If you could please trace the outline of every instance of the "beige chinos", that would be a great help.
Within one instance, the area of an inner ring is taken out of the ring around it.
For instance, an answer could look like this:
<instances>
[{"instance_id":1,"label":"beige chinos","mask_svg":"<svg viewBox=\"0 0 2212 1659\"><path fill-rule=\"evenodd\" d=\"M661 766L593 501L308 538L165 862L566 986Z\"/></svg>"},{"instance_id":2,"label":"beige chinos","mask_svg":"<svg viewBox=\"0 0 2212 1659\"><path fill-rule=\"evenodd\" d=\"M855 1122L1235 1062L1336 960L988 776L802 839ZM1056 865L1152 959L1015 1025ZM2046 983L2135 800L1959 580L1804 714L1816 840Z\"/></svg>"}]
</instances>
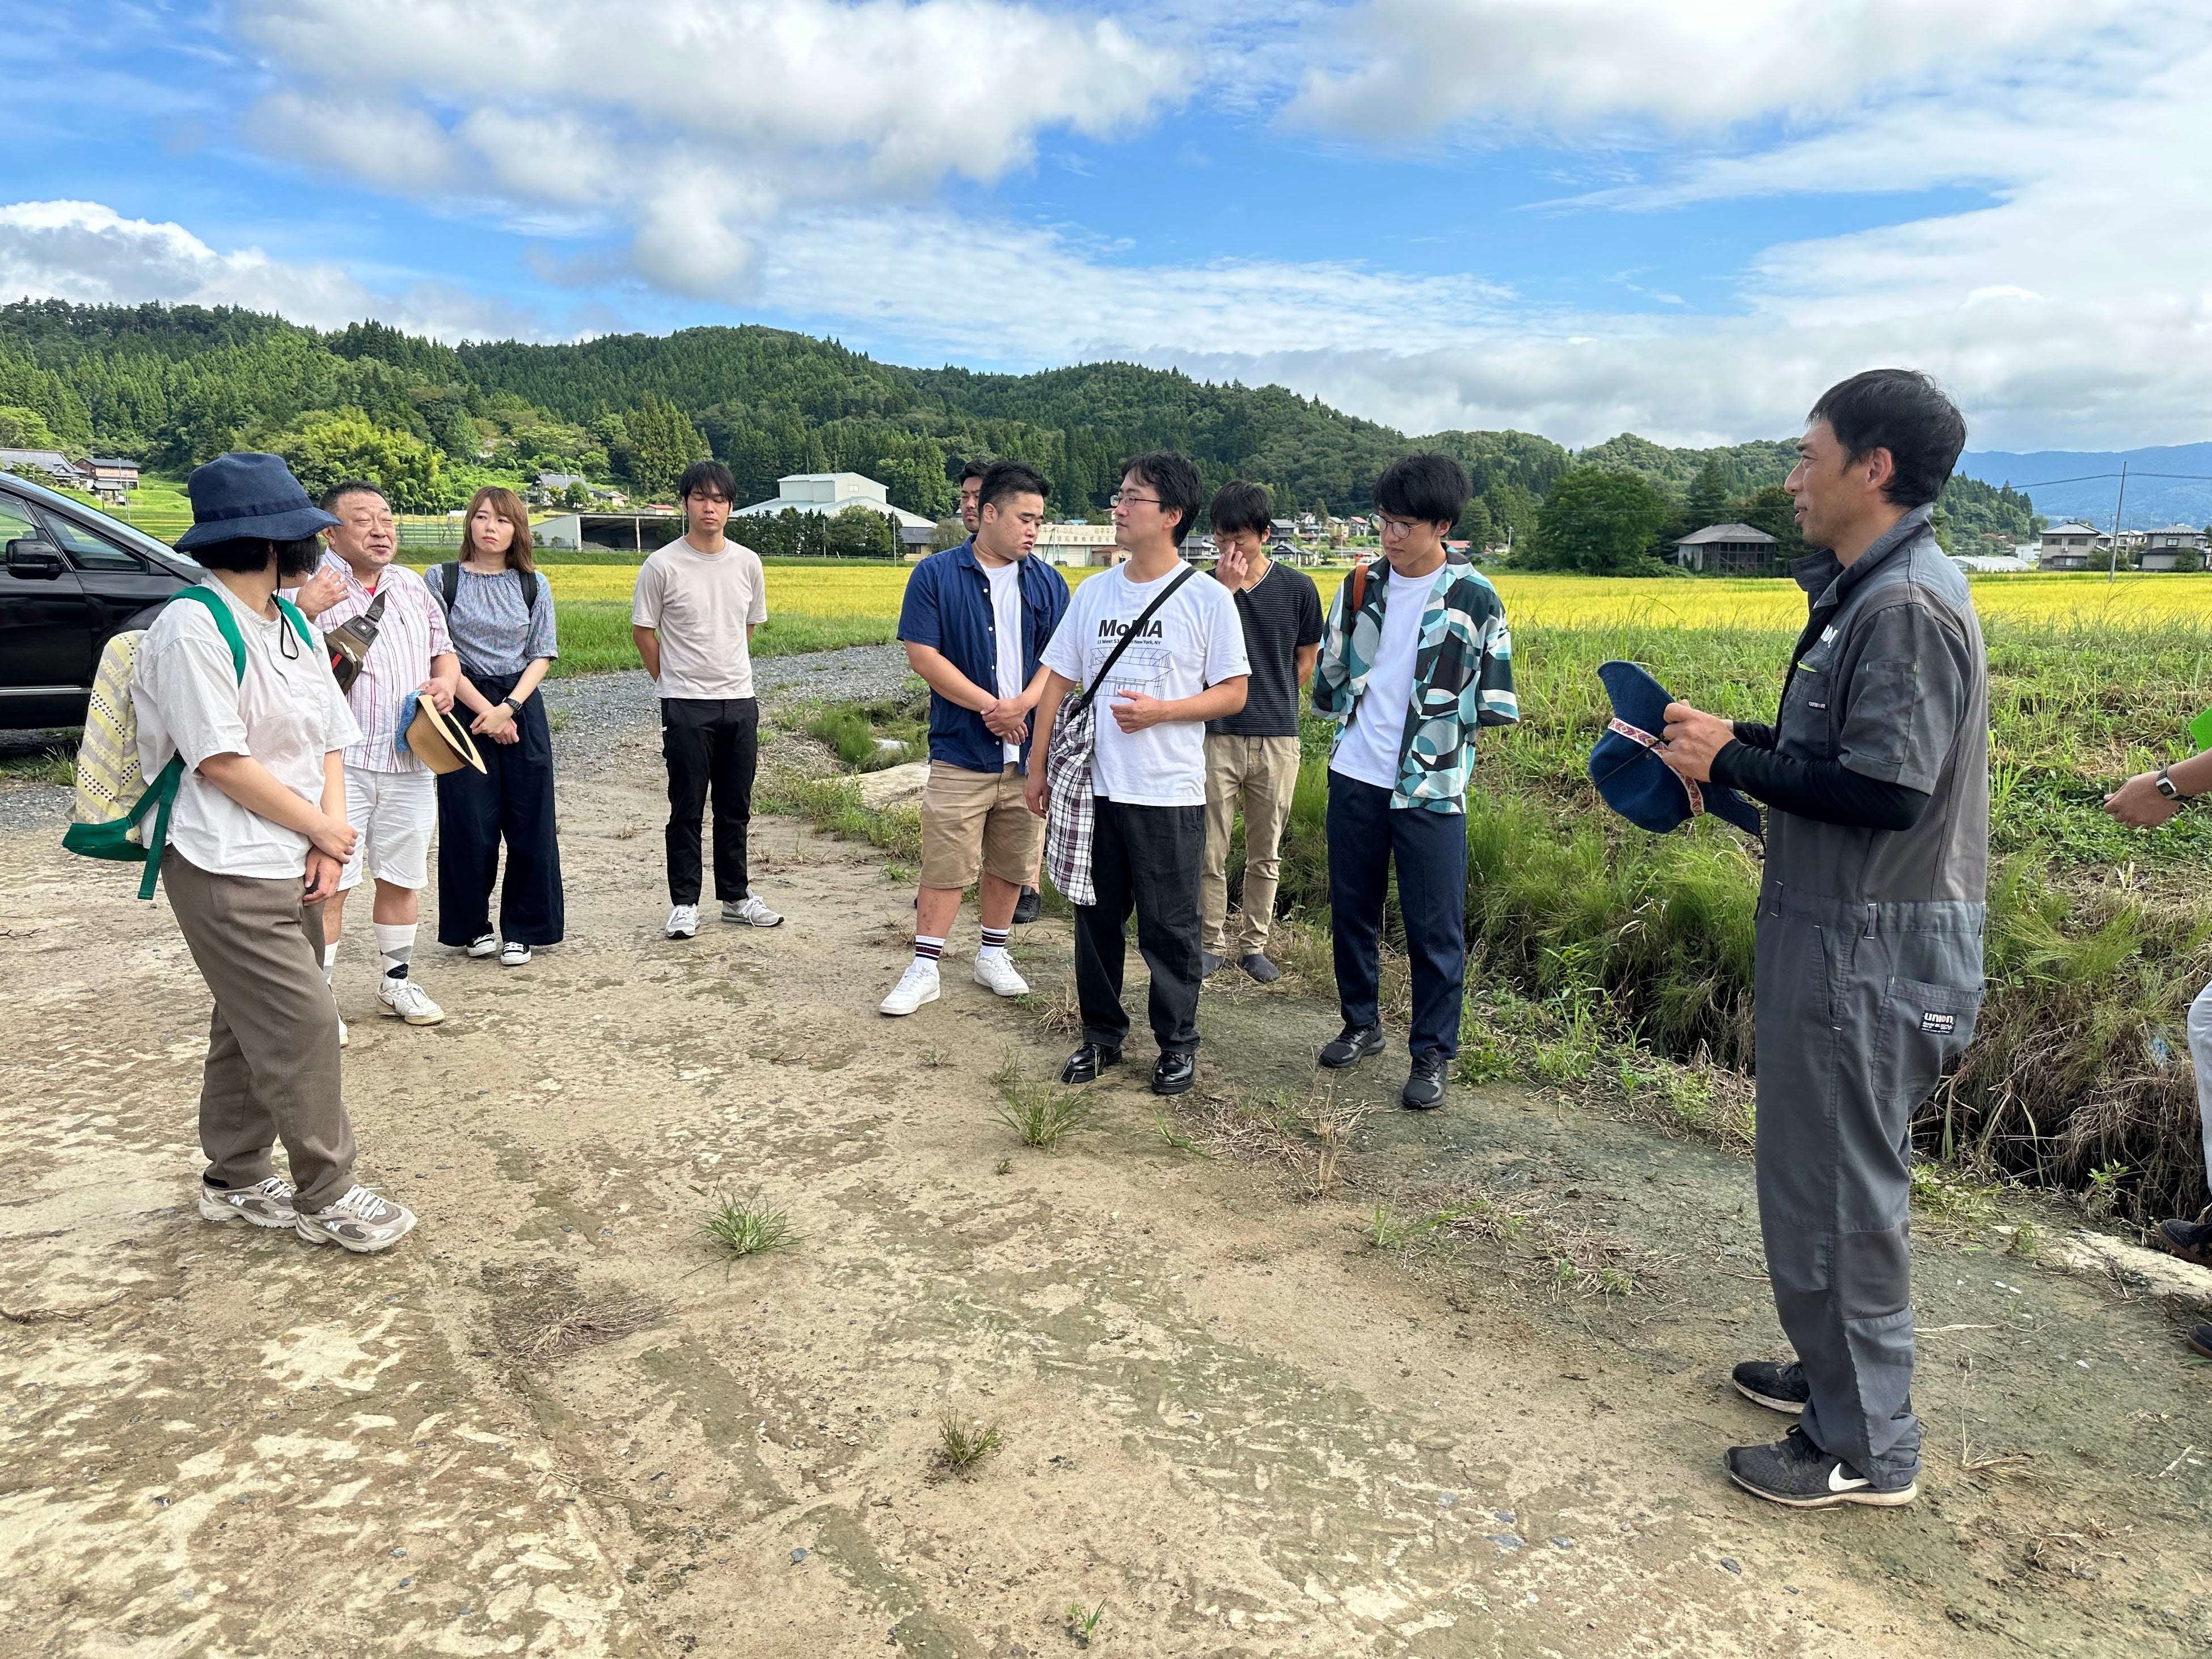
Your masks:
<instances>
[{"instance_id":1,"label":"beige chinos","mask_svg":"<svg viewBox=\"0 0 2212 1659\"><path fill-rule=\"evenodd\" d=\"M192 957L215 999L198 1115L208 1184L229 1189L250 1186L271 1175L270 1148L280 1140L287 1152L298 1211L319 1212L343 1198L354 1184L355 1142L341 1098L337 1012L320 971L321 906L302 907L302 878L267 878L208 872L191 864L172 845L164 851L160 877Z\"/></svg>"},{"instance_id":2,"label":"beige chinos","mask_svg":"<svg viewBox=\"0 0 2212 1659\"><path fill-rule=\"evenodd\" d=\"M1231 962L1264 952L1273 921L1279 875L1279 848L1296 789L1299 767L1299 738L1295 736L1246 736L1208 733L1205 740L1206 770L1206 843L1200 886L1203 948ZM1226 867L1236 816L1241 806L1244 819L1246 854L1239 930L1234 948L1230 948Z\"/></svg>"}]
</instances>

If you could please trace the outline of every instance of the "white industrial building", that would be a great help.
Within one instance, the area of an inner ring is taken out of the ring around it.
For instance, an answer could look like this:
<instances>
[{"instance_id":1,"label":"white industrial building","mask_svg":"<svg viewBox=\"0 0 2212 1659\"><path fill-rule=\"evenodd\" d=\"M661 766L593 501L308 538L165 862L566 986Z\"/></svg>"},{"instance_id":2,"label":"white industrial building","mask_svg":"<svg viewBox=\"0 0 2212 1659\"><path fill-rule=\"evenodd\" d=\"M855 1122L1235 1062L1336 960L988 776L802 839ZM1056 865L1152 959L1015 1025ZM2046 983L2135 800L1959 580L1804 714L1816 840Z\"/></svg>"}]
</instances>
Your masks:
<instances>
[{"instance_id":1,"label":"white industrial building","mask_svg":"<svg viewBox=\"0 0 2212 1659\"><path fill-rule=\"evenodd\" d=\"M928 528L934 524L931 519L896 507L888 502L886 486L859 473L838 472L780 477L778 497L736 509L732 517L774 517L787 510L832 517L853 507L862 507L889 518L902 528Z\"/></svg>"}]
</instances>

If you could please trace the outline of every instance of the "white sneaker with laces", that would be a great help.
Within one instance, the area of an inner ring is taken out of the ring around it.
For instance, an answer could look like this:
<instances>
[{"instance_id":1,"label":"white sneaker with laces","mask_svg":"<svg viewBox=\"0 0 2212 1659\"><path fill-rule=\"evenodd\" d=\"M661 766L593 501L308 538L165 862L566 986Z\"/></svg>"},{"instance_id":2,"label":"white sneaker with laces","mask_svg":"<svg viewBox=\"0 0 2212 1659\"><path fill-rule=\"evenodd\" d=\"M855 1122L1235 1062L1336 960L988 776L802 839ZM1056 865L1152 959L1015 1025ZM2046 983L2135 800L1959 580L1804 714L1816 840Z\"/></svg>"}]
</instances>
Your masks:
<instances>
[{"instance_id":1,"label":"white sneaker with laces","mask_svg":"<svg viewBox=\"0 0 2212 1659\"><path fill-rule=\"evenodd\" d=\"M429 1025L442 1022L447 1014L411 977L394 977L387 975L380 979L379 999L383 1013L399 1018L410 1025Z\"/></svg>"},{"instance_id":2,"label":"white sneaker with laces","mask_svg":"<svg viewBox=\"0 0 2212 1659\"><path fill-rule=\"evenodd\" d=\"M501 946L498 959L502 967L512 968L526 964L532 960L532 953L531 947L520 942L509 940Z\"/></svg>"},{"instance_id":3,"label":"white sneaker with laces","mask_svg":"<svg viewBox=\"0 0 2212 1659\"><path fill-rule=\"evenodd\" d=\"M896 986L879 1004L879 1012L889 1017L911 1015L925 1004L939 1000L941 993L939 971L937 963L917 958L910 961Z\"/></svg>"},{"instance_id":4,"label":"white sneaker with laces","mask_svg":"<svg viewBox=\"0 0 2212 1659\"><path fill-rule=\"evenodd\" d=\"M978 953L974 962L972 975L974 981L1001 997L1013 997L1028 994L1030 987L1013 965L1010 955L1000 951L994 953Z\"/></svg>"},{"instance_id":5,"label":"white sneaker with laces","mask_svg":"<svg viewBox=\"0 0 2212 1659\"><path fill-rule=\"evenodd\" d=\"M296 1211L295 1226L299 1237L311 1243L333 1243L354 1253L371 1253L391 1248L416 1226L417 1218L410 1211L357 1184L328 1207L319 1212Z\"/></svg>"},{"instance_id":6,"label":"white sneaker with laces","mask_svg":"<svg viewBox=\"0 0 2212 1659\"><path fill-rule=\"evenodd\" d=\"M672 908L664 930L665 937L672 939L691 939L696 936L699 919L697 905L678 904Z\"/></svg>"},{"instance_id":7,"label":"white sneaker with laces","mask_svg":"<svg viewBox=\"0 0 2212 1659\"><path fill-rule=\"evenodd\" d=\"M289 1228L295 1226L294 1188L279 1178L271 1176L245 1188L219 1188L201 1181L198 1209L204 1218L219 1223L238 1218L263 1228Z\"/></svg>"},{"instance_id":8,"label":"white sneaker with laces","mask_svg":"<svg viewBox=\"0 0 2212 1659\"><path fill-rule=\"evenodd\" d=\"M472 959L479 959L491 956L501 948L496 933L488 932L474 939L465 948L466 956Z\"/></svg>"},{"instance_id":9,"label":"white sneaker with laces","mask_svg":"<svg viewBox=\"0 0 2212 1659\"><path fill-rule=\"evenodd\" d=\"M769 908L757 895L738 901L725 901L722 905L722 917L725 922L761 927L773 927L781 925L785 917Z\"/></svg>"}]
</instances>

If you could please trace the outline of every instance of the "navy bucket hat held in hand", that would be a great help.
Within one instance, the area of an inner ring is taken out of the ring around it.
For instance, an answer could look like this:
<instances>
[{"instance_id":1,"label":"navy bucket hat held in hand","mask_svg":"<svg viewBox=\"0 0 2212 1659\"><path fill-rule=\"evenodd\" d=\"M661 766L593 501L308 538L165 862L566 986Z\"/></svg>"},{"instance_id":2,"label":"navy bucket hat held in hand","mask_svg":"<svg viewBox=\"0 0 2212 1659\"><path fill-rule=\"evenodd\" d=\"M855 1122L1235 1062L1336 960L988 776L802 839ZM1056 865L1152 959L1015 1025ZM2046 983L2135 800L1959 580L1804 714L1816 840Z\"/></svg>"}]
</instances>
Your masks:
<instances>
[{"instance_id":1,"label":"navy bucket hat held in hand","mask_svg":"<svg viewBox=\"0 0 2212 1659\"><path fill-rule=\"evenodd\" d=\"M1657 756L1670 694L1643 666L1615 659L1601 665L1597 672L1613 706L1613 718L1589 755L1588 773L1606 803L1638 826L1662 835L1695 817L1710 811L1757 838L1764 834L1759 809L1736 791L1716 783L1698 784L1674 773Z\"/></svg>"},{"instance_id":2,"label":"navy bucket hat held in hand","mask_svg":"<svg viewBox=\"0 0 2212 1659\"><path fill-rule=\"evenodd\" d=\"M258 453L238 453L221 456L193 470L186 483L195 522L173 545L180 551L228 539L251 538L280 541L299 540L339 524L339 520L315 505L280 456Z\"/></svg>"}]
</instances>

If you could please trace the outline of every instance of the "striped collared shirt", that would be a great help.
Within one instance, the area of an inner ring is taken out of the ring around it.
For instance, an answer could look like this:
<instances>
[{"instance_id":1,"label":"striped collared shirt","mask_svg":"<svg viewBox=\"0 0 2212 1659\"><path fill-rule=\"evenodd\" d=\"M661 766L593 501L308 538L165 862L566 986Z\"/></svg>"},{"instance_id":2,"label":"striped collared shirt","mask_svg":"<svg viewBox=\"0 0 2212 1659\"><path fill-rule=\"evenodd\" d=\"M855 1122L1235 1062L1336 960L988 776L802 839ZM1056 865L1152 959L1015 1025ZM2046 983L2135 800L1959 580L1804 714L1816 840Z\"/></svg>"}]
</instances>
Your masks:
<instances>
[{"instance_id":1,"label":"striped collared shirt","mask_svg":"<svg viewBox=\"0 0 2212 1659\"><path fill-rule=\"evenodd\" d=\"M343 584L343 596L314 621L325 634L368 610L378 590L388 592L376 638L346 699L362 732L362 741L342 750L345 766L378 772L423 771L422 761L397 749L399 713L407 696L430 678L432 658L454 652L443 613L420 574L395 562L385 568L375 591L363 586L343 559L326 550L321 568L335 571Z\"/></svg>"}]
</instances>

